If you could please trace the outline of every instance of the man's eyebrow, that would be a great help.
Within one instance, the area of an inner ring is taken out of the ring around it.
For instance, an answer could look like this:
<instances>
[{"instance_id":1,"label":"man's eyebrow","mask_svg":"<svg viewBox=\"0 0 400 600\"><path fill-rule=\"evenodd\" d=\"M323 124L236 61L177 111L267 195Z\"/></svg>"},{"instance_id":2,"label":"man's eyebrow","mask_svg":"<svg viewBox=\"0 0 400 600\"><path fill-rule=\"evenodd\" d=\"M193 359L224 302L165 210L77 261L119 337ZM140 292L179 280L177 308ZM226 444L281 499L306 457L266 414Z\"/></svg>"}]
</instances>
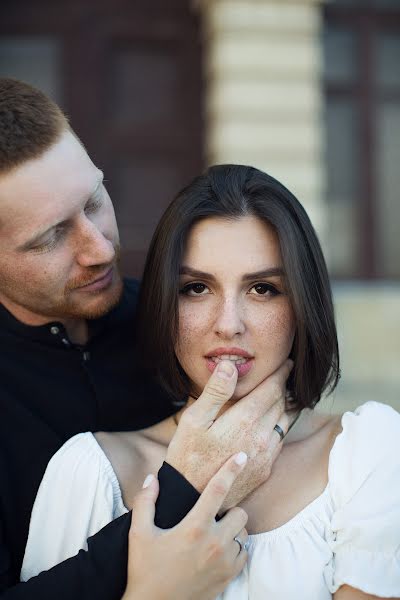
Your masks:
<instances>
[{"instance_id":1,"label":"man's eyebrow","mask_svg":"<svg viewBox=\"0 0 400 600\"><path fill-rule=\"evenodd\" d=\"M46 228L34 234L29 240L25 242L19 247L18 246L18 251L25 251L36 245L40 240L43 237L49 232L56 227L60 226L64 226L68 223L68 219L54 223L50 226L46 226ZM100 174L96 182L96 184L92 192L90 193L89 198L95 195L98 191L103 182L104 178L104 174L100 170Z\"/></svg>"},{"instance_id":2,"label":"man's eyebrow","mask_svg":"<svg viewBox=\"0 0 400 600\"><path fill-rule=\"evenodd\" d=\"M284 277L284 271L282 267L273 266L263 269L259 271L246 274L242 277L243 281L255 280L256 279L272 277ZM180 275L188 275L197 278L215 281L215 278L212 274L195 269L188 266L183 265L180 269Z\"/></svg>"},{"instance_id":3,"label":"man's eyebrow","mask_svg":"<svg viewBox=\"0 0 400 600\"><path fill-rule=\"evenodd\" d=\"M68 220L64 220L56 223L42 231L37 233L31 238L27 241L22 244L18 249L20 251L25 251L36 245L40 242L41 238L45 236L49 232L53 229L58 226L63 226L67 224Z\"/></svg>"}]
</instances>

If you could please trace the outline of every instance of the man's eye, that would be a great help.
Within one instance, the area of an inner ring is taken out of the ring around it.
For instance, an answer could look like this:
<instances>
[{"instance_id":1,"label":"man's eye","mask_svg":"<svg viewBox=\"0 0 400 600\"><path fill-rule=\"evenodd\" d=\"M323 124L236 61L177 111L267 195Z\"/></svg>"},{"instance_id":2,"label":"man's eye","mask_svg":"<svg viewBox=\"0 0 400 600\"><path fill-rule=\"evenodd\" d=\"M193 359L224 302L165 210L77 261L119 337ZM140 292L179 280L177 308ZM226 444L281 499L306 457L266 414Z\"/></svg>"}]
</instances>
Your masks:
<instances>
[{"instance_id":1,"label":"man's eye","mask_svg":"<svg viewBox=\"0 0 400 600\"><path fill-rule=\"evenodd\" d=\"M51 238L32 248L33 253L34 252L43 252L52 250L55 247L62 236L64 231L61 227L55 231Z\"/></svg>"},{"instance_id":2,"label":"man's eye","mask_svg":"<svg viewBox=\"0 0 400 600\"><path fill-rule=\"evenodd\" d=\"M196 296L205 295L209 293L209 289L205 284L199 283L191 283L186 285L182 288L180 293L189 296Z\"/></svg>"},{"instance_id":3,"label":"man's eye","mask_svg":"<svg viewBox=\"0 0 400 600\"><path fill-rule=\"evenodd\" d=\"M100 207L102 202L101 203L101 198L96 198L98 199L93 199L88 202L84 209L86 214L91 214L97 211Z\"/></svg>"},{"instance_id":4,"label":"man's eye","mask_svg":"<svg viewBox=\"0 0 400 600\"><path fill-rule=\"evenodd\" d=\"M279 294L279 292L276 288L276 287L271 284L267 283L258 283L254 285L253 285L249 292L251 294L263 296L274 296L278 294Z\"/></svg>"}]
</instances>

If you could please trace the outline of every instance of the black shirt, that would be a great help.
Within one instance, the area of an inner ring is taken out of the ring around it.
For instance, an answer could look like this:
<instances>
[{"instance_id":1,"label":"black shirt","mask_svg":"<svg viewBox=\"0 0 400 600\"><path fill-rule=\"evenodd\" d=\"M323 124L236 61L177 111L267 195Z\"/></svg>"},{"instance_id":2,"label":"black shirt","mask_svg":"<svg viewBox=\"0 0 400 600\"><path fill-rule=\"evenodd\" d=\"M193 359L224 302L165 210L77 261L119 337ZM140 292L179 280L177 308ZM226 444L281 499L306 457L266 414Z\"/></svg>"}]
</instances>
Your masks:
<instances>
[{"instance_id":1,"label":"black shirt","mask_svg":"<svg viewBox=\"0 0 400 600\"><path fill-rule=\"evenodd\" d=\"M116 520L90 539L88 552L83 552L24 584L18 584L28 531L31 511L38 488L50 458L70 437L80 432L106 430L134 430L149 426L167 417L176 410L171 401L156 384L143 376L137 367L138 359L134 346L134 313L138 292L138 283L127 279L120 304L104 317L89 322L89 342L83 347L71 344L63 324L56 322L40 326L27 326L17 320L0 304L0 598L8 598L92 598L110 600L121 598L126 581L127 538L130 522L130 513ZM160 510L166 523L170 525L177 522L174 511L181 517L196 500L196 491L171 468L166 467L161 475L162 489ZM188 508L176 507L166 489L177 485L187 492Z\"/></svg>"}]
</instances>

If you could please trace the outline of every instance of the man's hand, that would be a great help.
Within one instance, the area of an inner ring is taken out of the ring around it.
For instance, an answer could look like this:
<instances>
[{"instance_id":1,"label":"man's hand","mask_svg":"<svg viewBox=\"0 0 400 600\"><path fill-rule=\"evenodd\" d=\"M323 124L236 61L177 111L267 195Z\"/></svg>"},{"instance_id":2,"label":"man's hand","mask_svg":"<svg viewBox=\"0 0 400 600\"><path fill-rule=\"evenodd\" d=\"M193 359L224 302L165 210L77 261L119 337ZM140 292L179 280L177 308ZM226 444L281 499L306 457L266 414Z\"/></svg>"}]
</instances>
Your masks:
<instances>
[{"instance_id":1,"label":"man's hand","mask_svg":"<svg viewBox=\"0 0 400 600\"><path fill-rule=\"evenodd\" d=\"M237 380L237 370L230 361L221 361L218 365L200 397L189 407L183 413L176 432L169 446L166 461L184 476L201 493L211 478L226 460L235 453L243 450L249 457L248 465L236 482L223 505L223 509L236 505L269 478L272 466L282 447L280 435L273 429L277 423L286 434L289 424L289 416L284 412L286 381L293 365L292 361L288 359L279 368L248 395L229 408L217 418L223 406L233 395Z\"/></svg>"},{"instance_id":2,"label":"man's hand","mask_svg":"<svg viewBox=\"0 0 400 600\"><path fill-rule=\"evenodd\" d=\"M128 585L122 600L212 600L223 591L229 582L240 573L247 559L247 552L233 539L237 536L244 545L248 537L245 527L247 520L247 513L240 508L231 509L220 521L216 522L215 518L235 480L242 471L246 462L246 454L240 453L229 459L207 485L196 505L176 527L168 530L159 529L154 525L155 503L158 493L158 481L152 476L150 482L146 479L147 487L138 494L134 501L132 515L132 522L129 538Z\"/></svg>"}]
</instances>

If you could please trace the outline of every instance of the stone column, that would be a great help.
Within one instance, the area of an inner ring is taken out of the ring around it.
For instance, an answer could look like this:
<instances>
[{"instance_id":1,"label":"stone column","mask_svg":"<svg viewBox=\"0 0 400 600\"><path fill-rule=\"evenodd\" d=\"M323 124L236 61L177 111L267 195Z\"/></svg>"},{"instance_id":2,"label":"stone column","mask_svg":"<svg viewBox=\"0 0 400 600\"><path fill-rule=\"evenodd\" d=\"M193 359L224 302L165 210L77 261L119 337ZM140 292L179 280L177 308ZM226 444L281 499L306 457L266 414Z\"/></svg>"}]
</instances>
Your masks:
<instances>
[{"instance_id":1,"label":"stone column","mask_svg":"<svg viewBox=\"0 0 400 600\"><path fill-rule=\"evenodd\" d=\"M319 234L323 236L325 219L323 200L324 171L321 154L322 142L321 114L322 100L321 84L320 3L313 0L197 0L196 5L202 14L204 27L206 105L206 160L208 164L226 162L249 164L264 170L281 181L296 194L307 210Z\"/></svg>"}]
</instances>

